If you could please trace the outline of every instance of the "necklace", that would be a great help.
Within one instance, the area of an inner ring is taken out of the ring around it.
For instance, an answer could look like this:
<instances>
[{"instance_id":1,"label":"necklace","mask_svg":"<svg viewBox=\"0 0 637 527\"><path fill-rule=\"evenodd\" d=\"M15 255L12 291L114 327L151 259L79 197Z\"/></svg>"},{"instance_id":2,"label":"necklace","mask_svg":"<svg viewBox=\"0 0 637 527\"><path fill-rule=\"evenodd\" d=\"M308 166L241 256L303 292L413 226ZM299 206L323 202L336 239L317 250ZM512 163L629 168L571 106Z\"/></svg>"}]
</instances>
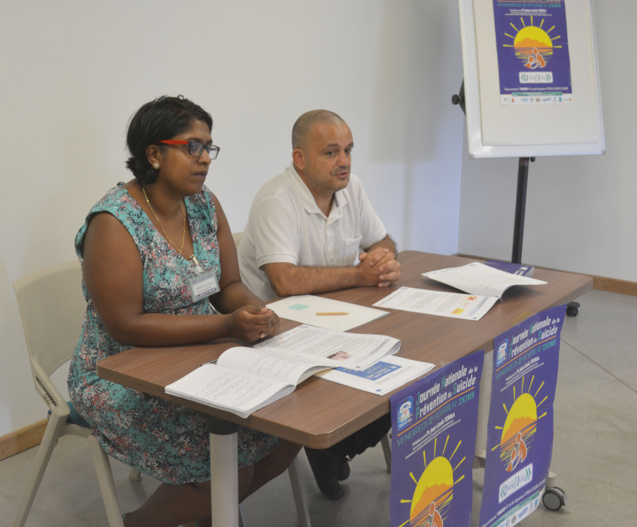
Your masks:
<instances>
[{"instance_id":1,"label":"necklace","mask_svg":"<svg viewBox=\"0 0 637 527\"><path fill-rule=\"evenodd\" d=\"M158 222L163 232L166 239L172 246L176 248L175 244L171 240L168 235L162 223L149 200L144 186L142 186L142 190L146 200L150 208ZM184 244L185 240L186 228L186 213L184 205L183 200L180 201L183 222L182 237L181 245L178 251L181 257Z\"/></svg>"}]
</instances>

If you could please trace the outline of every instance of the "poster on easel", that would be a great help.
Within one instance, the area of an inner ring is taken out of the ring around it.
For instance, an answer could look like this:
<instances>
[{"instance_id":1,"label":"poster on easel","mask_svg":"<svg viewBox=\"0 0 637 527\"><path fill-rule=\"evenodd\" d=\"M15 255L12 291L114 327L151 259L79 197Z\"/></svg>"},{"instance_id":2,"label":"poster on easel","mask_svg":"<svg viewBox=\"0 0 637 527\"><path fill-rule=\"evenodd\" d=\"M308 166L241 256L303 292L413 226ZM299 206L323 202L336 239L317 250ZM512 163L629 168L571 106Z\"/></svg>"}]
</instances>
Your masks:
<instances>
[{"instance_id":1,"label":"poster on easel","mask_svg":"<svg viewBox=\"0 0 637 527\"><path fill-rule=\"evenodd\" d=\"M600 80L592 0L458 0L463 53L463 82L460 96L466 115L468 153L472 157L525 157L604 154L605 148Z\"/></svg>"},{"instance_id":2,"label":"poster on easel","mask_svg":"<svg viewBox=\"0 0 637 527\"><path fill-rule=\"evenodd\" d=\"M565 4L565 0L533 0L522 2L509 2L501 0L493 0L494 16L501 100L501 104L529 104L568 103L573 102L573 97Z\"/></svg>"},{"instance_id":3,"label":"poster on easel","mask_svg":"<svg viewBox=\"0 0 637 527\"><path fill-rule=\"evenodd\" d=\"M390 511L390 527L469 527L471 514L473 485L472 468L475 446L479 392L479 383L482 371L484 351L480 350L449 364L390 397L392 422L392 453Z\"/></svg>"},{"instance_id":4,"label":"poster on easel","mask_svg":"<svg viewBox=\"0 0 637 527\"><path fill-rule=\"evenodd\" d=\"M553 439L553 405L558 373L560 338L566 305L544 310L494 339L492 387L487 436L487 452L479 527L502 527L514 525L532 513L539 505L546 483L551 462Z\"/></svg>"}]
</instances>

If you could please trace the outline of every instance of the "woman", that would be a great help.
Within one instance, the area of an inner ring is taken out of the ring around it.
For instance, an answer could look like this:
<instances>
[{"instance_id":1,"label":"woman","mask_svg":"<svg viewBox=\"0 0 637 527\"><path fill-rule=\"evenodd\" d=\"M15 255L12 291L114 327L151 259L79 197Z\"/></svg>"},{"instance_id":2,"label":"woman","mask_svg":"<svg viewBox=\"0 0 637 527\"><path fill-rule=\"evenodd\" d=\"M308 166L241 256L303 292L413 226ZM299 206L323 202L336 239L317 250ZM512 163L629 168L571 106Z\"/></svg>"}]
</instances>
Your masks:
<instances>
[{"instance_id":1,"label":"woman","mask_svg":"<svg viewBox=\"0 0 637 527\"><path fill-rule=\"evenodd\" d=\"M204 186L209 167L219 150L211 141L212 117L201 108L183 97L161 97L142 106L131 120L126 140L131 156L126 164L136 178L112 189L92 209L76 238L76 250L83 266L85 293L88 305L81 336L69 372L69 392L74 405L91 425L102 447L115 458L160 480L162 484L140 509L125 515L125 526L175 526L198 519L200 526L210 525L210 474L209 443L204 420L191 410L99 378L96 373L96 361L135 346L163 346L191 344L229 336L250 343L277 333L279 318L241 283L232 233L217 198ZM239 453L239 496L241 500L286 469L300 447L246 428L238 433Z\"/></svg>"}]
</instances>

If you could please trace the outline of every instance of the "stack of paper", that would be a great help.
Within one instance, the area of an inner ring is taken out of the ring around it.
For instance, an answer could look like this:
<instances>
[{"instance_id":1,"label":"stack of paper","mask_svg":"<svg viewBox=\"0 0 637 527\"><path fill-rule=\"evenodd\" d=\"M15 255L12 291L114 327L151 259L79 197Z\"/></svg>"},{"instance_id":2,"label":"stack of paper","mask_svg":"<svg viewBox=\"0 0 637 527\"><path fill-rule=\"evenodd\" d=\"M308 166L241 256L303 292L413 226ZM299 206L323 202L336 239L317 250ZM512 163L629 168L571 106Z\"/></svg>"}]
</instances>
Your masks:
<instances>
[{"instance_id":1,"label":"stack of paper","mask_svg":"<svg viewBox=\"0 0 637 527\"><path fill-rule=\"evenodd\" d=\"M537 285L546 284L545 281L509 273L476 262L464 266L423 273L423 276L451 286L470 294L451 293L404 287L400 288L374 305L374 306L475 321L480 320L502 296L505 291L516 285Z\"/></svg>"},{"instance_id":2,"label":"stack of paper","mask_svg":"<svg viewBox=\"0 0 637 527\"><path fill-rule=\"evenodd\" d=\"M272 338L254 347L234 347L225 351L215 363L205 364L165 388L166 393L221 409L243 417L293 392L298 384L317 372L330 368L345 367L354 371L361 371L383 358L396 353L400 348L400 340L386 336L337 332L303 325Z\"/></svg>"}]
</instances>

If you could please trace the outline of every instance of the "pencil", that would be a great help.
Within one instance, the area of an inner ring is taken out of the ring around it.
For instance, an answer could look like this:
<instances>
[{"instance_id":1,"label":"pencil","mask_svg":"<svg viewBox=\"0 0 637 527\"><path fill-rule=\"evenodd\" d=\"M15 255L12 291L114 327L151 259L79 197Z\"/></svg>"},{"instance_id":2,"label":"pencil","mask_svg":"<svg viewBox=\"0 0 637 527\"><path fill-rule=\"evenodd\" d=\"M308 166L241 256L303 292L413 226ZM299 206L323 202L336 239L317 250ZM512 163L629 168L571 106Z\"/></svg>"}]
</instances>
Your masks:
<instances>
[{"instance_id":1,"label":"pencil","mask_svg":"<svg viewBox=\"0 0 637 527\"><path fill-rule=\"evenodd\" d=\"M343 315L347 315L350 313L346 312L317 312L316 315L319 316L324 316Z\"/></svg>"}]
</instances>

